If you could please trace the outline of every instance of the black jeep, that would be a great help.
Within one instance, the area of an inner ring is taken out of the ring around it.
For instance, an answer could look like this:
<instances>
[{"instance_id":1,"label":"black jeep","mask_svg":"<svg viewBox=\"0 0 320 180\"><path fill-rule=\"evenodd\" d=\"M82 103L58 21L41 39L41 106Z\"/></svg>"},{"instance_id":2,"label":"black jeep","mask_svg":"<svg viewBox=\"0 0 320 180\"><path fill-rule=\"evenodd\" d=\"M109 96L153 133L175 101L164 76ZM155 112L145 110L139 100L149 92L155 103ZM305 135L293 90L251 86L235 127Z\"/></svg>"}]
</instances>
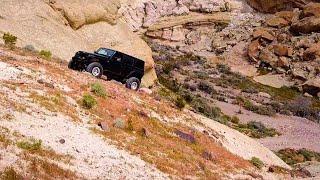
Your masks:
<instances>
[{"instance_id":1,"label":"black jeep","mask_svg":"<svg viewBox=\"0 0 320 180\"><path fill-rule=\"evenodd\" d=\"M102 75L106 75L108 79L113 79L121 82L126 84L126 87L134 90L138 90L141 82L141 80L144 74L144 69L145 63L144 61L126 54L113 50L105 48L101 48L94 52L95 53L90 53L81 51L77 52L70 62L68 66L70 69L82 71L84 70L90 73L99 79Z\"/></svg>"}]
</instances>

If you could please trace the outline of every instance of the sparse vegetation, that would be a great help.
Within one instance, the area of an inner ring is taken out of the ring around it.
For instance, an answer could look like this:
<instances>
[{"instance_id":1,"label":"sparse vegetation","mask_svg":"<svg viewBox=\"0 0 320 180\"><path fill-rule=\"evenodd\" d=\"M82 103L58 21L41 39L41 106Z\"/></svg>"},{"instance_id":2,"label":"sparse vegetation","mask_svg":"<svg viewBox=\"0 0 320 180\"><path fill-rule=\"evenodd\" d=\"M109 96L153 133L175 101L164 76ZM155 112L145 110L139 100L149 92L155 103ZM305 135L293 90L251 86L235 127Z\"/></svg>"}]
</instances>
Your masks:
<instances>
[{"instance_id":1,"label":"sparse vegetation","mask_svg":"<svg viewBox=\"0 0 320 180\"><path fill-rule=\"evenodd\" d=\"M39 55L47 59L49 59L53 56L52 55L51 51L47 50L41 50L39 53Z\"/></svg>"},{"instance_id":2,"label":"sparse vegetation","mask_svg":"<svg viewBox=\"0 0 320 180\"><path fill-rule=\"evenodd\" d=\"M99 83L95 83L91 84L91 92L92 92L96 95L100 97L105 98L107 97L107 93L104 87L104 86Z\"/></svg>"},{"instance_id":3,"label":"sparse vegetation","mask_svg":"<svg viewBox=\"0 0 320 180\"><path fill-rule=\"evenodd\" d=\"M305 149L296 150L287 148L289 149L283 149L275 153L283 160L283 161L290 165L294 165L298 163L302 163L308 161L316 161L320 162L320 153Z\"/></svg>"},{"instance_id":4,"label":"sparse vegetation","mask_svg":"<svg viewBox=\"0 0 320 180\"><path fill-rule=\"evenodd\" d=\"M251 163L259 169L261 169L264 165L264 164L259 158L255 157L253 157L250 161Z\"/></svg>"},{"instance_id":5,"label":"sparse vegetation","mask_svg":"<svg viewBox=\"0 0 320 180\"><path fill-rule=\"evenodd\" d=\"M237 97L236 100L236 104L237 104L244 107L247 110L254 112L258 114L270 116L272 116L276 114L276 111L270 107L269 106L259 105L261 106L255 105L251 102L252 101L246 99L243 97Z\"/></svg>"},{"instance_id":6,"label":"sparse vegetation","mask_svg":"<svg viewBox=\"0 0 320 180\"><path fill-rule=\"evenodd\" d=\"M41 149L42 145L42 141L41 140L29 139L31 140L22 141L18 142L17 145L19 148L30 151L36 151Z\"/></svg>"},{"instance_id":7,"label":"sparse vegetation","mask_svg":"<svg viewBox=\"0 0 320 180\"><path fill-rule=\"evenodd\" d=\"M234 128L241 132L251 137L256 138L272 137L280 135L274 128L269 128L265 127L265 125L260 122L250 121L252 122L250 122L246 124L239 124Z\"/></svg>"},{"instance_id":8,"label":"sparse vegetation","mask_svg":"<svg viewBox=\"0 0 320 180\"><path fill-rule=\"evenodd\" d=\"M123 129L126 127L126 123L123 119L119 118L117 118L114 122L113 126L116 128ZM132 127L133 129L132 120L131 122Z\"/></svg>"},{"instance_id":9,"label":"sparse vegetation","mask_svg":"<svg viewBox=\"0 0 320 180\"><path fill-rule=\"evenodd\" d=\"M181 110L186 106L186 101L183 99L185 98L183 98L179 96L178 98L177 96L175 103L177 107Z\"/></svg>"},{"instance_id":10,"label":"sparse vegetation","mask_svg":"<svg viewBox=\"0 0 320 180\"><path fill-rule=\"evenodd\" d=\"M92 109L97 103L96 99L94 97L89 94L84 94L82 100L81 99L82 106L86 109Z\"/></svg>"},{"instance_id":11,"label":"sparse vegetation","mask_svg":"<svg viewBox=\"0 0 320 180\"><path fill-rule=\"evenodd\" d=\"M6 33L4 33L3 38L5 45L11 48L15 47L17 41L17 37L13 35L8 32Z\"/></svg>"}]
</instances>

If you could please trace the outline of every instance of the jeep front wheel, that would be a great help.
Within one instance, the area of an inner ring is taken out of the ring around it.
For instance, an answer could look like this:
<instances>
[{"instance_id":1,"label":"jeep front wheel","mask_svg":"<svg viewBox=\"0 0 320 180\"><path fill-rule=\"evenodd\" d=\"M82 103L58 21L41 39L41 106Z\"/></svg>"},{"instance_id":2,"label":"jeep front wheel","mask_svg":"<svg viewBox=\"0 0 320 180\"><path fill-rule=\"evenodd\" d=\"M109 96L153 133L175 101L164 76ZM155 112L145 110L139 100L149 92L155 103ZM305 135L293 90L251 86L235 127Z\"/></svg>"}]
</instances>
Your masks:
<instances>
[{"instance_id":1,"label":"jeep front wheel","mask_svg":"<svg viewBox=\"0 0 320 180\"><path fill-rule=\"evenodd\" d=\"M137 91L139 89L140 85L140 80L138 78L132 77L130 78L126 81L126 87L133 90Z\"/></svg>"},{"instance_id":2,"label":"jeep front wheel","mask_svg":"<svg viewBox=\"0 0 320 180\"><path fill-rule=\"evenodd\" d=\"M97 62L96 62L89 64L87 68L86 69L87 72L91 73L94 77L99 78L103 75L103 68L101 64Z\"/></svg>"}]
</instances>

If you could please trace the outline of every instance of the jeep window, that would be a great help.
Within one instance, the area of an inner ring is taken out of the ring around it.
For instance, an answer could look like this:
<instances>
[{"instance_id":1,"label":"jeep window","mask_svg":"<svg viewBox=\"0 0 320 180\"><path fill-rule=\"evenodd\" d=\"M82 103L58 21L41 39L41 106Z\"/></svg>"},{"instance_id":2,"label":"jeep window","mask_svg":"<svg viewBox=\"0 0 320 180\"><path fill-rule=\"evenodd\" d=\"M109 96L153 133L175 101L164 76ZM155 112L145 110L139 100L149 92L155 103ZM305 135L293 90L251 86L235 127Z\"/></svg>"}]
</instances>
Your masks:
<instances>
[{"instance_id":1,"label":"jeep window","mask_svg":"<svg viewBox=\"0 0 320 180\"><path fill-rule=\"evenodd\" d=\"M98 54L110 57L114 55L116 53L112 50L102 48L100 49L99 49L95 52Z\"/></svg>"}]
</instances>

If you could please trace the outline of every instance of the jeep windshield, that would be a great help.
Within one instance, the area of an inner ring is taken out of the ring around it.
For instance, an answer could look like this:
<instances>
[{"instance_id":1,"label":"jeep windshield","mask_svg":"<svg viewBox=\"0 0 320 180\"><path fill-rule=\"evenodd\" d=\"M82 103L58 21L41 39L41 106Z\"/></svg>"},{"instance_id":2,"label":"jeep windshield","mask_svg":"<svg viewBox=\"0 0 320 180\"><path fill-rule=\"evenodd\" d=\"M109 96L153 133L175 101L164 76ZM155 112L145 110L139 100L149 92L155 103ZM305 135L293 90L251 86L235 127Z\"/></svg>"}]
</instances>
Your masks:
<instances>
[{"instance_id":1,"label":"jeep windshield","mask_svg":"<svg viewBox=\"0 0 320 180\"><path fill-rule=\"evenodd\" d=\"M94 52L97 54L105 56L112 57L115 53L115 51L109 49L101 48L96 51Z\"/></svg>"}]
</instances>

